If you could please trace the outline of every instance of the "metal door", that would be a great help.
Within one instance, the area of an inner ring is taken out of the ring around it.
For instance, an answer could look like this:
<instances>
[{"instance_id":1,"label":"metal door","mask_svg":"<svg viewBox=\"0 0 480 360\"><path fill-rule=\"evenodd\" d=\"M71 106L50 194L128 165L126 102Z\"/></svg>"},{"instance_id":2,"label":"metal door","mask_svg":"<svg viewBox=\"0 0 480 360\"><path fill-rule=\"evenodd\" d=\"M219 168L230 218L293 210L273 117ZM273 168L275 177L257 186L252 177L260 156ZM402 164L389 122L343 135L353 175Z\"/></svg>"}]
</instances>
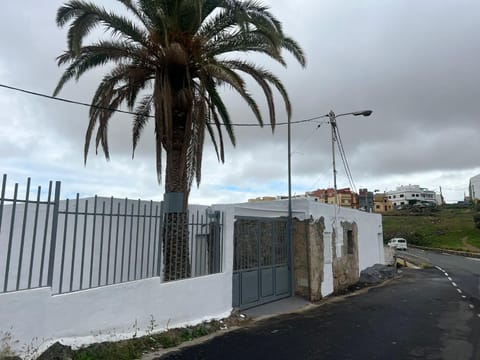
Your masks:
<instances>
[{"instance_id":1,"label":"metal door","mask_svg":"<svg viewBox=\"0 0 480 360\"><path fill-rule=\"evenodd\" d=\"M234 229L234 254L233 289L233 306L242 309L281 299L290 295L290 273L288 248L287 218L254 218L236 217Z\"/></svg>"}]
</instances>

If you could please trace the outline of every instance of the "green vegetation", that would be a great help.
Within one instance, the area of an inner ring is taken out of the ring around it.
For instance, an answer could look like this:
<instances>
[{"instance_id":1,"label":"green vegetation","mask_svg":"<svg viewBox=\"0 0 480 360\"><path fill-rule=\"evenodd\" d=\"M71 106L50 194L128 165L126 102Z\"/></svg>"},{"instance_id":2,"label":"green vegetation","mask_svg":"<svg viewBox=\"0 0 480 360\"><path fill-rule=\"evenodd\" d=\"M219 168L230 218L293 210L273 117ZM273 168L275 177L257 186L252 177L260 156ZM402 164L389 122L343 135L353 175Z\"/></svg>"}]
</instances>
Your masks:
<instances>
[{"instance_id":1,"label":"green vegetation","mask_svg":"<svg viewBox=\"0 0 480 360\"><path fill-rule=\"evenodd\" d=\"M479 214L475 214L473 217L474 222L477 229L480 229L480 212Z\"/></svg>"},{"instance_id":2,"label":"green vegetation","mask_svg":"<svg viewBox=\"0 0 480 360\"><path fill-rule=\"evenodd\" d=\"M393 237L403 237L411 244L429 247L434 247L458 250L480 251L480 229L475 227L474 217L479 215L475 208L450 207L436 209L408 210L400 210L388 215L383 215L383 222L384 238L386 242Z\"/></svg>"},{"instance_id":3,"label":"green vegetation","mask_svg":"<svg viewBox=\"0 0 480 360\"><path fill-rule=\"evenodd\" d=\"M13 358L15 355L11 347L14 343L18 343L18 341L15 341L10 331L5 331L7 332L0 332L0 360L11 358Z\"/></svg>"},{"instance_id":4,"label":"green vegetation","mask_svg":"<svg viewBox=\"0 0 480 360\"><path fill-rule=\"evenodd\" d=\"M186 341L190 341L197 338L216 332L222 328L222 322L218 321L206 322L196 326L169 330L158 334L153 334L128 340L116 342L106 342L92 345L80 349L74 352L73 360L128 360L139 359L144 353L151 352L164 348L168 348L176 346Z\"/></svg>"}]
</instances>

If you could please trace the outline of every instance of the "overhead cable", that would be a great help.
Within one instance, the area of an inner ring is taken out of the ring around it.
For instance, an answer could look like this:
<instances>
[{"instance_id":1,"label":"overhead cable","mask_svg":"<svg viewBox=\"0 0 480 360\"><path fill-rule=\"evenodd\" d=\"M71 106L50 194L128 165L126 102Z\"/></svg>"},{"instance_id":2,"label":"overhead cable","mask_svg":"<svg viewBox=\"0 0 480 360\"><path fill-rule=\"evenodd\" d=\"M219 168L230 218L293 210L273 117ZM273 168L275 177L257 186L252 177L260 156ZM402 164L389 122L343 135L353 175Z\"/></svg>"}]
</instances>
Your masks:
<instances>
[{"instance_id":1,"label":"overhead cable","mask_svg":"<svg viewBox=\"0 0 480 360\"><path fill-rule=\"evenodd\" d=\"M0 87L19 92L25 93L30 95L37 96L49 99L82 106L115 112L132 115L144 115L139 113L135 112L105 107L78 101L49 95L33 91L11 86L0 83ZM316 120L325 117L325 115L317 116L305 119L277 123L274 125L281 126L291 124L297 124L304 123ZM256 123L249 123L245 124L237 123L232 123L231 126L244 127L261 127L261 125ZM154 118L153 114L147 117ZM225 125L223 122L221 125Z\"/></svg>"}]
</instances>

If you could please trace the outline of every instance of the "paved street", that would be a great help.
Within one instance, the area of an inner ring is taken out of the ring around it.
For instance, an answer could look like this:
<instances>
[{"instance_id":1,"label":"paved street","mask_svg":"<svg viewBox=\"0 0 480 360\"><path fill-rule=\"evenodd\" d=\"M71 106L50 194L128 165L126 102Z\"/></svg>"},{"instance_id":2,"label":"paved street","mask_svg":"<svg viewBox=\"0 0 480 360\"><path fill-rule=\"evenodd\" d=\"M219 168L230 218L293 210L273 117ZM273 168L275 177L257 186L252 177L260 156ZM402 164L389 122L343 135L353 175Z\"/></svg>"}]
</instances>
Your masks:
<instances>
[{"instance_id":1,"label":"paved street","mask_svg":"<svg viewBox=\"0 0 480 360\"><path fill-rule=\"evenodd\" d=\"M427 261L433 265L438 267L451 282L452 284L463 297L467 298L476 305L479 313L480 313L480 259L453 255L446 253L439 253L410 248L405 253L423 261ZM399 254L404 254L402 250Z\"/></svg>"},{"instance_id":2,"label":"paved street","mask_svg":"<svg viewBox=\"0 0 480 360\"><path fill-rule=\"evenodd\" d=\"M480 359L480 318L477 307L468 298L462 296L444 273L436 268L421 270L405 270L400 278L392 281L386 286L370 289L366 293L334 300L301 313L285 315L259 322L253 326L224 334L202 344L186 348L178 352L169 353L158 359L166 360L181 359L332 359L453 359L457 360Z\"/></svg>"}]
</instances>

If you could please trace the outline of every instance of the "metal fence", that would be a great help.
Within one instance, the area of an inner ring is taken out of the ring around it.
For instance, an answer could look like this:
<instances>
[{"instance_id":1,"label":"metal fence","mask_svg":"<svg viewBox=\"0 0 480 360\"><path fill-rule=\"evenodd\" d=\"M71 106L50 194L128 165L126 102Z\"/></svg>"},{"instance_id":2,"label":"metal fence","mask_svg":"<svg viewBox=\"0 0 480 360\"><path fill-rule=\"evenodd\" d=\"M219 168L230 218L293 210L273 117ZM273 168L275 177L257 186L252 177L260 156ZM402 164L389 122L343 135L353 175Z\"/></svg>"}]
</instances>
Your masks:
<instances>
[{"instance_id":1,"label":"metal fence","mask_svg":"<svg viewBox=\"0 0 480 360\"><path fill-rule=\"evenodd\" d=\"M221 255L223 252L223 233L221 229L223 222L223 215L218 211L212 212L207 210L202 212L198 211L187 214L166 214L164 219L165 223L164 230L164 281L169 281L215 273L222 271L221 264Z\"/></svg>"},{"instance_id":2,"label":"metal fence","mask_svg":"<svg viewBox=\"0 0 480 360\"><path fill-rule=\"evenodd\" d=\"M20 198L18 183L14 184L11 197L6 196L8 176L4 175L0 195L0 293L50 286L54 295L114 284L155 277L162 277L163 281L175 280L221 272L223 248L223 215L210 209L196 211L173 217L164 213L162 202L96 197L80 199L78 193L75 199L60 200L60 182L50 183L47 192L38 187L34 199L31 199L30 177L27 181L24 198Z\"/></svg>"},{"instance_id":3,"label":"metal fence","mask_svg":"<svg viewBox=\"0 0 480 360\"><path fill-rule=\"evenodd\" d=\"M37 189L35 200L30 200L30 178L27 182L24 200L18 197L19 187L17 183L13 186L13 197L6 197L7 176L3 175L0 197L0 292L29 289L51 285L53 273L53 249L51 245L55 240L51 238L52 233L51 229L56 225L51 223L55 216L50 216L56 211L55 204L59 202L60 183L56 182L54 187L50 180L46 197L40 185Z\"/></svg>"}]
</instances>

